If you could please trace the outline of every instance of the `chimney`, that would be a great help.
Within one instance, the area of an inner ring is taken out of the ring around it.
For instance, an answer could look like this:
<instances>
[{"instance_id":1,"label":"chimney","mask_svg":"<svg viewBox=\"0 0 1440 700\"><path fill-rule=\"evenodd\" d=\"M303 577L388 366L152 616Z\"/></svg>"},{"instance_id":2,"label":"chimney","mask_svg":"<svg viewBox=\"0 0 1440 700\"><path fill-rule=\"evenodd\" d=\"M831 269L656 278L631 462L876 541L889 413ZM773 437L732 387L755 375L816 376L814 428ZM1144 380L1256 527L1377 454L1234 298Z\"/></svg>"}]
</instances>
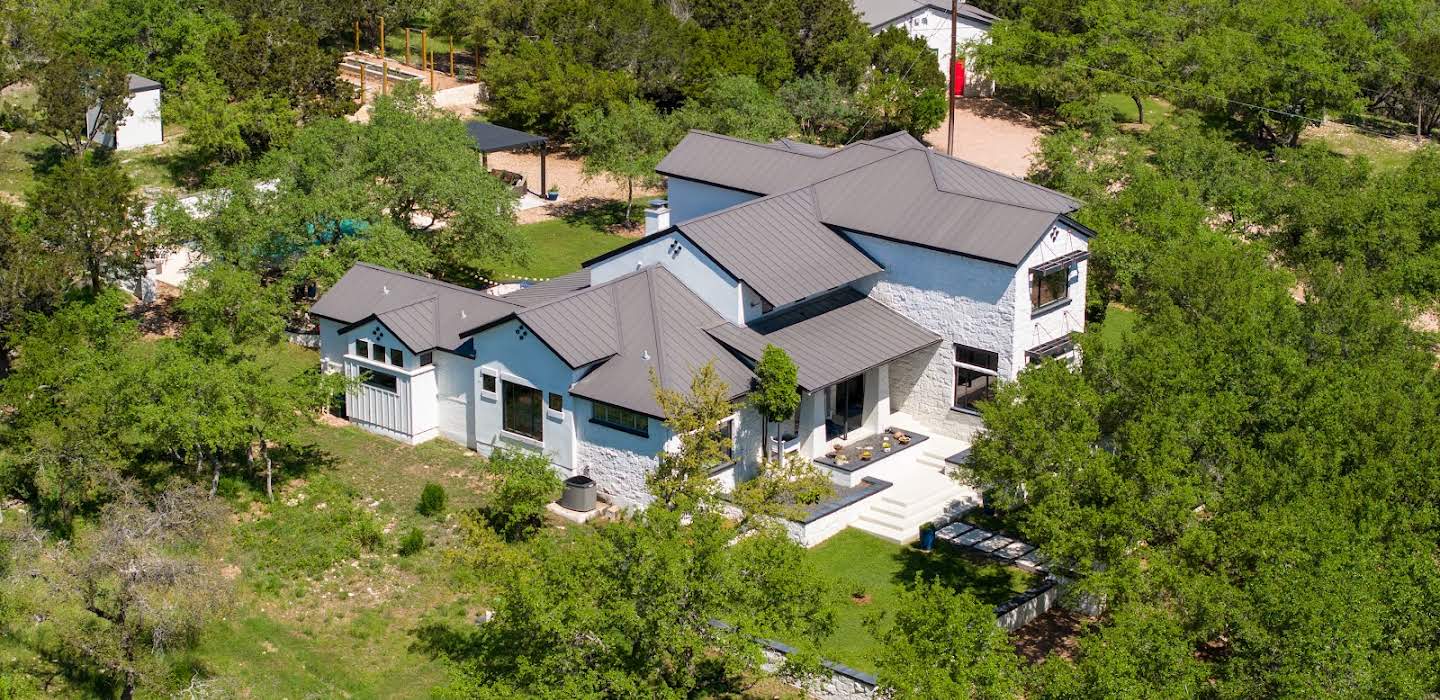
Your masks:
<instances>
[{"instance_id":1,"label":"chimney","mask_svg":"<svg viewBox=\"0 0 1440 700\"><path fill-rule=\"evenodd\" d=\"M670 227L670 213L667 200L661 199L655 199L650 201L645 211L645 235L651 235Z\"/></svg>"}]
</instances>

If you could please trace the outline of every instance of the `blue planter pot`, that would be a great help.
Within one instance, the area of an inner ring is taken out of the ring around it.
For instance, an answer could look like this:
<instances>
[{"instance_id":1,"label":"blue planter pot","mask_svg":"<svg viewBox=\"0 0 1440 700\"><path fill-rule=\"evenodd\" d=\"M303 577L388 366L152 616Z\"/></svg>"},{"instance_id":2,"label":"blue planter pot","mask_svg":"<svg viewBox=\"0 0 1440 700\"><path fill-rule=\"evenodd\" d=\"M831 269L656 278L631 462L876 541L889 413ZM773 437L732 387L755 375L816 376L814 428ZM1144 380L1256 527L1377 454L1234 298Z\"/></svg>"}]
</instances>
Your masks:
<instances>
[{"instance_id":1,"label":"blue planter pot","mask_svg":"<svg viewBox=\"0 0 1440 700\"><path fill-rule=\"evenodd\" d=\"M546 197L549 201L554 201L558 200L559 194L558 192L547 192Z\"/></svg>"},{"instance_id":2,"label":"blue planter pot","mask_svg":"<svg viewBox=\"0 0 1440 700\"><path fill-rule=\"evenodd\" d=\"M929 551L933 549L936 537L936 531L933 529L921 529L919 536L918 547L923 551Z\"/></svg>"}]
</instances>

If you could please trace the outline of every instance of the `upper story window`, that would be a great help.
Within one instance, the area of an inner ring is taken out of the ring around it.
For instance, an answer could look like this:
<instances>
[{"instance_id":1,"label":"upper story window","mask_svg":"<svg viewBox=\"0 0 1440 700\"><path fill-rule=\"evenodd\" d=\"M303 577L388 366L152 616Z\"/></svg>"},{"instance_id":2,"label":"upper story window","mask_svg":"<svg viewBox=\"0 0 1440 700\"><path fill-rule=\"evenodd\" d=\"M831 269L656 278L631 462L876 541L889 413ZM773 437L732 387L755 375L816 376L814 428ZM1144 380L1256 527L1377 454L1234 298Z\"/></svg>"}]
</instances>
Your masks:
<instances>
[{"instance_id":1,"label":"upper story window","mask_svg":"<svg viewBox=\"0 0 1440 700\"><path fill-rule=\"evenodd\" d=\"M998 353L963 345L955 344L954 380L954 408L964 411L974 412L978 402L987 399L992 395L998 372Z\"/></svg>"},{"instance_id":2,"label":"upper story window","mask_svg":"<svg viewBox=\"0 0 1440 700\"><path fill-rule=\"evenodd\" d=\"M1069 297L1069 266L1064 266L1057 269L1045 271L1036 269L1031 271L1031 281L1030 285L1032 310L1039 310L1068 301Z\"/></svg>"},{"instance_id":3,"label":"upper story window","mask_svg":"<svg viewBox=\"0 0 1440 700\"><path fill-rule=\"evenodd\" d=\"M367 341L362 339L358 339L354 341L354 355L362 357L369 357L369 345Z\"/></svg>"},{"instance_id":4,"label":"upper story window","mask_svg":"<svg viewBox=\"0 0 1440 700\"><path fill-rule=\"evenodd\" d=\"M383 363L386 361L387 354L386 347L373 343L371 345L371 359L376 362Z\"/></svg>"},{"instance_id":5,"label":"upper story window","mask_svg":"<svg viewBox=\"0 0 1440 700\"><path fill-rule=\"evenodd\" d=\"M599 402L592 402L592 422L643 437L649 437L649 417L644 414L617 406Z\"/></svg>"},{"instance_id":6,"label":"upper story window","mask_svg":"<svg viewBox=\"0 0 1440 700\"><path fill-rule=\"evenodd\" d=\"M390 348L389 351L389 363L398 367L403 367L403 353L400 349Z\"/></svg>"},{"instance_id":7,"label":"upper story window","mask_svg":"<svg viewBox=\"0 0 1440 700\"><path fill-rule=\"evenodd\" d=\"M421 367L433 365L433 351L427 351L417 354L417 366Z\"/></svg>"}]
</instances>

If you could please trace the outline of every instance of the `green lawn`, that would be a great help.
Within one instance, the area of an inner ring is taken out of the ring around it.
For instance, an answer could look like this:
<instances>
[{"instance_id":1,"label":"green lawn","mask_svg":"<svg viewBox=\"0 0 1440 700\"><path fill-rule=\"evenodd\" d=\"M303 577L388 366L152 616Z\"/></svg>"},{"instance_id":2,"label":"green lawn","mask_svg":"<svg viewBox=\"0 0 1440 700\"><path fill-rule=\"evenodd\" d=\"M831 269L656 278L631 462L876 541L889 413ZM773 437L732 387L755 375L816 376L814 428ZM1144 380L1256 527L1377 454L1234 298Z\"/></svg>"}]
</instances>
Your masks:
<instances>
[{"instance_id":1,"label":"green lawn","mask_svg":"<svg viewBox=\"0 0 1440 700\"><path fill-rule=\"evenodd\" d=\"M871 633L869 621L891 610L899 587L912 581L918 573L928 579L937 578L958 590L968 591L983 601L997 604L1028 588L1034 581L1033 576L1018 569L967 557L938 542L936 551L926 554L908 546L900 546L854 528L843 531L809 552L810 560L834 583L838 609L836 630L820 649L825 658L865 671L874 671L874 660L880 646ZM857 603L852 596L858 590L871 597L867 603Z\"/></svg>"},{"instance_id":2,"label":"green lawn","mask_svg":"<svg viewBox=\"0 0 1440 700\"><path fill-rule=\"evenodd\" d=\"M1378 170L1395 170L1404 167L1410 160L1416 149L1416 143L1408 138L1392 138L1377 134L1364 132L1349 126L1338 124L1328 124L1312 136L1304 136L1305 140L1317 140L1325 144L1333 152L1346 156L1365 156Z\"/></svg>"},{"instance_id":3,"label":"green lawn","mask_svg":"<svg viewBox=\"0 0 1440 700\"><path fill-rule=\"evenodd\" d=\"M1110 108L1116 120L1123 123L1138 123L1138 114L1135 104L1129 96L1116 93L1107 93L1100 96L1100 103ZM1145 124L1154 124L1164 121L1175 109L1173 105L1161 99L1152 97L1146 97L1141 99L1145 107Z\"/></svg>"},{"instance_id":4,"label":"green lawn","mask_svg":"<svg viewBox=\"0 0 1440 700\"><path fill-rule=\"evenodd\" d=\"M537 279L553 278L579 269L584 261L610 251L635 240L606 232L605 217L572 216L565 219L556 219L518 226L522 241L522 247L529 252L529 260L525 265L502 267L496 271L500 279L528 278Z\"/></svg>"},{"instance_id":5,"label":"green lawn","mask_svg":"<svg viewBox=\"0 0 1440 700\"><path fill-rule=\"evenodd\" d=\"M1125 333L1129 331L1137 319L1136 311L1112 304L1107 310L1099 332L1102 340L1106 345L1113 347L1120 343Z\"/></svg>"}]
</instances>

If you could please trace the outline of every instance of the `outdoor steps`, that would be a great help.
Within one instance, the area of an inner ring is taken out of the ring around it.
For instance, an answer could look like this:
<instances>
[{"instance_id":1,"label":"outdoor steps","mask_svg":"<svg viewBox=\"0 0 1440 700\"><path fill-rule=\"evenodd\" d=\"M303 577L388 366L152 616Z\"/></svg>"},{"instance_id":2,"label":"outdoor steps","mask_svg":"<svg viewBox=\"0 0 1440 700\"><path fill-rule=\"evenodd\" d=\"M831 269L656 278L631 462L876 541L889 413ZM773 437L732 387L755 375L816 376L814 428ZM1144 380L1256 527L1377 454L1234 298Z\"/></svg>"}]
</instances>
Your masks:
<instances>
[{"instance_id":1,"label":"outdoor steps","mask_svg":"<svg viewBox=\"0 0 1440 700\"><path fill-rule=\"evenodd\" d=\"M918 528L922 523L933 520L958 507L962 509L969 506L973 492L939 471L944 459L924 452L917 462L923 469L910 470L889 489L875 497L875 503L857 519L853 526L894 542L904 543L918 539Z\"/></svg>"}]
</instances>

